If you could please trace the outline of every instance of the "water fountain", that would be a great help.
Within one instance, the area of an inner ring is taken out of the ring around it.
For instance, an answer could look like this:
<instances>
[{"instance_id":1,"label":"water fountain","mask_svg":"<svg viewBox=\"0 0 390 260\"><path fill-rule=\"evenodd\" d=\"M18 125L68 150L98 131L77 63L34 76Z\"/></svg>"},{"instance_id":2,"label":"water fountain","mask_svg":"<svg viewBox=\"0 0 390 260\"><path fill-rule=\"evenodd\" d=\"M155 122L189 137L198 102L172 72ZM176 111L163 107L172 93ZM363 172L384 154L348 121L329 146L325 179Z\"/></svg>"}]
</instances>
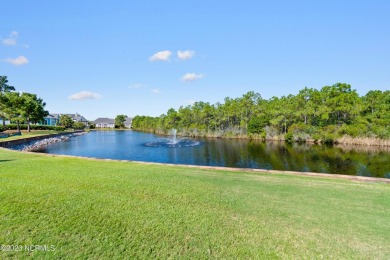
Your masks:
<instances>
[{"instance_id":1,"label":"water fountain","mask_svg":"<svg viewBox=\"0 0 390 260\"><path fill-rule=\"evenodd\" d=\"M151 142L149 142L145 144L146 146L155 147L168 147L172 148L177 147L187 147L196 146L200 144L200 142L191 140L185 137L183 138L177 138L177 129L172 129L170 133L171 133L170 137L168 138L161 138L158 140Z\"/></svg>"},{"instance_id":2,"label":"water fountain","mask_svg":"<svg viewBox=\"0 0 390 260\"><path fill-rule=\"evenodd\" d=\"M181 138L177 139L177 129L172 129L171 132L171 137L169 138L163 138L168 141L167 144L171 144L174 145L182 141L183 140L187 139L185 138Z\"/></svg>"}]
</instances>

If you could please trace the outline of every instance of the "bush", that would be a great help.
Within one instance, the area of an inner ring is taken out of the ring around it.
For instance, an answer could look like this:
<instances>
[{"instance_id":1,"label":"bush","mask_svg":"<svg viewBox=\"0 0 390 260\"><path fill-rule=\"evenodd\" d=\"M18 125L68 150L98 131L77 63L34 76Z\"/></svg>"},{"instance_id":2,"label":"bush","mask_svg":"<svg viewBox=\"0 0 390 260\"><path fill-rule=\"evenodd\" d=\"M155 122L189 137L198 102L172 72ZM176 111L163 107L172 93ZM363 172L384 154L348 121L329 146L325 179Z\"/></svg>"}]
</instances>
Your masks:
<instances>
[{"instance_id":1,"label":"bush","mask_svg":"<svg viewBox=\"0 0 390 260\"><path fill-rule=\"evenodd\" d=\"M318 132L318 128L317 130L316 127L308 124L298 123L300 124L293 124L289 127L288 132L292 132L294 134L305 133L310 135L315 133Z\"/></svg>"},{"instance_id":2,"label":"bush","mask_svg":"<svg viewBox=\"0 0 390 260\"><path fill-rule=\"evenodd\" d=\"M65 129L65 127L61 126L40 125L30 125L30 129L33 130L49 130L60 131L64 131ZM17 125L15 124L9 124L4 127L0 127L4 130L2 131L9 130L17 130ZM20 129L22 130L26 130L28 129L28 125L26 124L20 124Z\"/></svg>"},{"instance_id":3,"label":"bush","mask_svg":"<svg viewBox=\"0 0 390 260\"><path fill-rule=\"evenodd\" d=\"M290 132L289 131L286 135L285 133L285 141L289 143L293 142L294 140L294 134Z\"/></svg>"},{"instance_id":4,"label":"bush","mask_svg":"<svg viewBox=\"0 0 390 260\"><path fill-rule=\"evenodd\" d=\"M323 136L319 133L314 133L316 134L312 134L311 138L315 141L313 142L317 142L321 140L322 140Z\"/></svg>"},{"instance_id":5,"label":"bush","mask_svg":"<svg viewBox=\"0 0 390 260\"><path fill-rule=\"evenodd\" d=\"M0 126L0 132L3 132L5 130L3 126Z\"/></svg>"},{"instance_id":6,"label":"bush","mask_svg":"<svg viewBox=\"0 0 390 260\"><path fill-rule=\"evenodd\" d=\"M266 139L271 139L279 135L279 133L278 129L272 126L266 126L264 129L264 130L266 134Z\"/></svg>"},{"instance_id":7,"label":"bush","mask_svg":"<svg viewBox=\"0 0 390 260\"><path fill-rule=\"evenodd\" d=\"M375 126L377 127L373 127L373 129L372 129L374 134L378 137L382 139L389 139L390 137L390 129L389 127Z\"/></svg>"},{"instance_id":8,"label":"bush","mask_svg":"<svg viewBox=\"0 0 390 260\"><path fill-rule=\"evenodd\" d=\"M251 118L248 124L248 132L252 134L260 134L262 131L263 133L263 128L265 127L267 123L266 119L259 117L254 117L252 118Z\"/></svg>"},{"instance_id":9,"label":"bush","mask_svg":"<svg viewBox=\"0 0 390 260\"><path fill-rule=\"evenodd\" d=\"M323 128L321 132L320 131L321 139L322 143L331 144L340 137L340 135L339 133L341 128L336 125L330 125L323 127Z\"/></svg>"},{"instance_id":10,"label":"bush","mask_svg":"<svg viewBox=\"0 0 390 260\"><path fill-rule=\"evenodd\" d=\"M316 127L309 125L301 123L299 124L294 124L290 126L288 130L288 134L285 136L289 138L290 139L285 141L292 142L292 141L299 142L305 142L310 139L312 135L318 133L318 129L316 129Z\"/></svg>"},{"instance_id":11,"label":"bush","mask_svg":"<svg viewBox=\"0 0 390 260\"><path fill-rule=\"evenodd\" d=\"M334 142L337 138L338 137L334 134L330 133L324 133L321 139L322 141L322 143L329 144L333 144Z\"/></svg>"},{"instance_id":12,"label":"bush","mask_svg":"<svg viewBox=\"0 0 390 260\"><path fill-rule=\"evenodd\" d=\"M80 130L85 128L86 127L84 123L79 122L75 122L73 125L73 128L76 129Z\"/></svg>"},{"instance_id":13,"label":"bush","mask_svg":"<svg viewBox=\"0 0 390 260\"><path fill-rule=\"evenodd\" d=\"M349 125L343 124L339 130L339 134L344 135L348 135L352 137L361 137L366 136L368 131L367 126L366 124Z\"/></svg>"},{"instance_id":14,"label":"bush","mask_svg":"<svg viewBox=\"0 0 390 260\"><path fill-rule=\"evenodd\" d=\"M52 126L53 129L46 129L49 130L60 131L64 131L65 129L65 127L61 126Z\"/></svg>"}]
</instances>

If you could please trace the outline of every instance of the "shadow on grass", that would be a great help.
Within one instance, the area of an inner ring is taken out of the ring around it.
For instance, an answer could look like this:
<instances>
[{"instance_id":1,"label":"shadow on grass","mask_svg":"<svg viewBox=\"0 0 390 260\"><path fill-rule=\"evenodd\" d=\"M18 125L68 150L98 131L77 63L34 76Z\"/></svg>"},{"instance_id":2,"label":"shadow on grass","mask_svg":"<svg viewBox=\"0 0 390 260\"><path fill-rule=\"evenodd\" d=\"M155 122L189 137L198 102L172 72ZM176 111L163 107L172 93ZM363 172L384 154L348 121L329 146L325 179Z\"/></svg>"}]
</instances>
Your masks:
<instances>
[{"instance_id":1,"label":"shadow on grass","mask_svg":"<svg viewBox=\"0 0 390 260\"><path fill-rule=\"evenodd\" d=\"M14 161L15 160L0 160L0 164L2 162Z\"/></svg>"}]
</instances>

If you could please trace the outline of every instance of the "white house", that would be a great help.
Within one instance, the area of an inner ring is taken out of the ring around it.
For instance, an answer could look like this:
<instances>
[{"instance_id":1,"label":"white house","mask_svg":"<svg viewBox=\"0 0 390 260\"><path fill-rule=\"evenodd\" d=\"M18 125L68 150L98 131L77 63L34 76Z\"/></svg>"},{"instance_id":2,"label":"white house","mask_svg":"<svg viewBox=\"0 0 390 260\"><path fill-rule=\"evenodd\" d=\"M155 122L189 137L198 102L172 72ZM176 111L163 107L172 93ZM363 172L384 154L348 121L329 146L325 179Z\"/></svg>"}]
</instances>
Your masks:
<instances>
[{"instance_id":1,"label":"white house","mask_svg":"<svg viewBox=\"0 0 390 260\"><path fill-rule=\"evenodd\" d=\"M125 127L127 128L131 128L132 126L132 119L134 118L126 117L126 119L124 123Z\"/></svg>"},{"instance_id":2,"label":"white house","mask_svg":"<svg viewBox=\"0 0 390 260\"><path fill-rule=\"evenodd\" d=\"M5 120L5 125L11 124L10 123L10 121L9 120ZM0 119L0 125L3 125L3 119Z\"/></svg>"},{"instance_id":3,"label":"white house","mask_svg":"<svg viewBox=\"0 0 390 260\"><path fill-rule=\"evenodd\" d=\"M115 128L115 120L110 118L99 118L94 121L91 123L95 124L95 128Z\"/></svg>"}]
</instances>

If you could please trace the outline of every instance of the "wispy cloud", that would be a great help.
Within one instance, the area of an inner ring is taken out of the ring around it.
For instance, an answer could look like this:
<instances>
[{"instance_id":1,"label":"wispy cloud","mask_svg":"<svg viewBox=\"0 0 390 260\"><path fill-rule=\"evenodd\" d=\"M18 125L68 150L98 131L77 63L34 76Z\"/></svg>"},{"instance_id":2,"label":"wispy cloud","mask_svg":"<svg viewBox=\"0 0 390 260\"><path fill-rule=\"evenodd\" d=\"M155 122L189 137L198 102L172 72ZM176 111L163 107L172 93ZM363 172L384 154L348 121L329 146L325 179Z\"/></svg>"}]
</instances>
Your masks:
<instances>
[{"instance_id":1,"label":"wispy cloud","mask_svg":"<svg viewBox=\"0 0 390 260\"><path fill-rule=\"evenodd\" d=\"M155 94L158 94L162 92L158 89L154 88L155 89L151 89L150 91Z\"/></svg>"},{"instance_id":2,"label":"wispy cloud","mask_svg":"<svg viewBox=\"0 0 390 260\"><path fill-rule=\"evenodd\" d=\"M161 51L154 54L149 58L149 61L169 61L170 59L171 54L172 56L172 52L168 50L164 50L166 51Z\"/></svg>"},{"instance_id":3,"label":"wispy cloud","mask_svg":"<svg viewBox=\"0 0 390 260\"><path fill-rule=\"evenodd\" d=\"M187 50L183 51L179 50L178 52L177 50L177 55L180 61L181 60L186 60L190 59L195 55L195 51L191 50Z\"/></svg>"},{"instance_id":4,"label":"wispy cloud","mask_svg":"<svg viewBox=\"0 0 390 260\"><path fill-rule=\"evenodd\" d=\"M185 100L184 102L188 105L192 105L197 101L193 100Z\"/></svg>"},{"instance_id":5,"label":"wispy cloud","mask_svg":"<svg viewBox=\"0 0 390 260\"><path fill-rule=\"evenodd\" d=\"M137 84L133 84L129 86L128 87L128 88L133 89L137 89L147 87L147 85L145 84L139 83L135 83Z\"/></svg>"},{"instance_id":6,"label":"wispy cloud","mask_svg":"<svg viewBox=\"0 0 390 260\"><path fill-rule=\"evenodd\" d=\"M202 74L188 73L183 76L182 76L181 80L187 82L189 82L197 80L204 78L204 75Z\"/></svg>"},{"instance_id":7,"label":"wispy cloud","mask_svg":"<svg viewBox=\"0 0 390 260\"><path fill-rule=\"evenodd\" d=\"M70 96L69 95L69 99L74 100L79 100L96 99L101 99L102 97L102 95L98 93L95 93L87 91L83 91L76 93Z\"/></svg>"},{"instance_id":8,"label":"wispy cloud","mask_svg":"<svg viewBox=\"0 0 390 260\"><path fill-rule=\"evenodd\" d=\"M16 31L12 31L8 38L6 38L2 40L2 44L10 46L14 46L17 45L17 38L19 33Z\"/></svg>"},{"instance_id":9,"label":"wispy cloud","mask_svg":"<svg viewBox=\"0 0 390 260\"><path fill-rule=\"evenodd\" d=\"M19 56L19 57L12 59L13 58L9 58L2 60L1 61L9 63L16 66L24 65L29 63L28 59L24 56Z\"/></svg>"}]
</instances>

